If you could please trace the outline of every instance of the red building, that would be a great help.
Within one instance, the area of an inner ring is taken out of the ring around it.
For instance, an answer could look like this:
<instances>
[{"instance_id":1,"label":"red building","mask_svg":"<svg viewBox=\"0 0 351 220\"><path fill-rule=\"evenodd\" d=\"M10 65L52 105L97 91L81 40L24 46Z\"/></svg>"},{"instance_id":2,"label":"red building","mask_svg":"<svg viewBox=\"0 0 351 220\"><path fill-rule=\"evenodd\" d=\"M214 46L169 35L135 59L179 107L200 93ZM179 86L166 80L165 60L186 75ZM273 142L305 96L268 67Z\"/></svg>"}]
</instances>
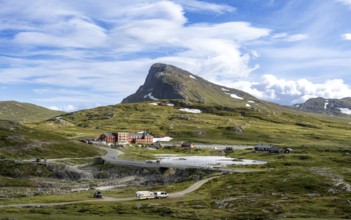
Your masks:
<instances>
[{"instance_id":1,"label":"red building","mask_svg":"<svg viewBox=\"0 0 351 220\"><path fill-rule=\"evenodd\" d=\"M109 133L104 133L99 136L99 140L102 141L106 142L106 144L112 143L115 144L136 143L145 144L149 144L153 143L153 136L152 136L146 132L129 132L131 133L125 132L107 132Z\"/></svg>"},{"instance_id":2,"label":"red building","mask_svg":"<svg viewBox=\"0 0 351 220\"><path fill-rule=\"evenodd\" d=\"M137 133L129 133L129 137L128 141L131 143L138 143L145 144L149 144L153 143L153 136L152 136L149 134L145 132L139 132Z\"/></svg>"},{"instance_id":3,"label":"red building","mask_svg":"<svg viewBox=\"0 0 351 220\"><path fill-rule=\"evenodd\" d=\"M112 143L116 143L117 141L117 133L109 132L105 133L104 133L99 136L99 140L101 141L105 141L107 143L105 144Z\"/></svg>"}]
</instances>

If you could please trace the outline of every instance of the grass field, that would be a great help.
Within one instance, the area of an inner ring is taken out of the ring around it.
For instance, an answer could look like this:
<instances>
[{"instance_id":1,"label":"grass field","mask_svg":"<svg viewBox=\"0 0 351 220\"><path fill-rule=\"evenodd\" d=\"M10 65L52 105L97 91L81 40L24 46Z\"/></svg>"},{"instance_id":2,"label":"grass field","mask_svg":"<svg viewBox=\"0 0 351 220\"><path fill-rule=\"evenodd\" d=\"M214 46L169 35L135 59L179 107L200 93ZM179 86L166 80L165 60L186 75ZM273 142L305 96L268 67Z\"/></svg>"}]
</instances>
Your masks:
<instances>
[{"instance_id":1,"label":"grass field","mask_svg":"<svg viewBox=\"0 0 351 220\"><path fill-rule=\"evenodd\" d=\"M124 104L102 107L71 113L63 116L64 123L57 123L50 121L36 125L37 128L55 132L64 136L80 138L84 137L97 138L102 132L119 131L147 131L155 136L171 136L176 141L190 141L198 143L239 144L253 145L259 143L270 143L285 146L312 146L317 144L323 146L351 146L350 118L345 118L306 113L301 113L284 108L272 107L274 110L268 110L262 106L258 108L233 108L213 106L202 104L189 104L178 101L177 107L161 106L154 106L147 103ZM202 109L203 113L199 114L194 114L178 111L182 107Z\"/></svg>"},{"instance_id":2,"label":"grass field","mask_svg":"<svg viewBox=\"0 0 351 220\"><path fill-rule=\"evenodd\" d=\"M99 156L102 151L93 146L80 143L71 140L54 133L43 130L28 127L28 126L17 123L18 122L0 120L0 159L20 159L43 158L63 158L70 157L74 158Z\"/></svg>"},{"instance_id":3,"label":"grass field","mask_svg":"<svg viewBox=\"0 0 351 220\"><path fill-rule=\"evenodd\" d=\"M266 165L254 166L250 165L244 167L260 169L260 172L236 173L225 175L211 181L196 191L181 198L158 200L143 201L82 203L55 207L29 208L23 209L8 208L2 209L2 217L7 215L22 216L35 214L48 215L53 217L68 216L79 219L80 216L89 216L93 219L102 216L126 215L132 218L148 219L152 215L162 218L189 219L268 219L272 218L315 219L346 219L351 217L351 194L335 184L334 176L342 176L344 181L350 183L351 177L350 167L351 155L348 147L326 148L309 147L307 148L297 147L294 154L284 155L261 153L246 150L234 151L228 155L234 158L247 158L265 160L270 162ZM47 195L15 199L4 203L35 203L82 200L91 198L91 192L85 192L66 195L51 196ZM136 188L105 191L104 196L119 197L128 197L135 194ZM179 191L192 184L188 182L173 185L145 188L149 190L165 190L171 192Z\"/></svg>"},{"instance_id":4,"label":"grass field","mask_svg":"<svg viewBox=\"0 0 351 220\"><path fill-rule=\"evenodd\" d=\"M123 214L107 215L102 216L100 215L73 215L65 214L67 215L62 214L56 215L58 214L52 214L48 213L46 214L0 214L0 219L5 220L11 220L15 219L26 220L60 220L64 219L75 220L95 220L99 219L120 220L154 220L162 219L166 220L170 219L174 219L175 218L166 217L151 215L142 215L144 216L132 215Z\"/></svg>"}]
</instances>

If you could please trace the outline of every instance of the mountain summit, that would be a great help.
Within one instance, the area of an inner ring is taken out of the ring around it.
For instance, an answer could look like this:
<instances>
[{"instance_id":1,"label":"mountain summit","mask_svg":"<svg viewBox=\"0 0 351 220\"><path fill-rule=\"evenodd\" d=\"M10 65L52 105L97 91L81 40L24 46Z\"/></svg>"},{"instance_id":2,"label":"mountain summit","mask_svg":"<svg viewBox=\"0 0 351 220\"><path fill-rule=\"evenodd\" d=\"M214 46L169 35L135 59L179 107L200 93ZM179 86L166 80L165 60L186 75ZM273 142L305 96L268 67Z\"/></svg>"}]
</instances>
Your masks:
<instances>
[{"instance_id":1,"label":"mountain summit","mask_svg":"<svg viewBox=\"0 0 351 220\"><path fill-rule=\"evenodd\" d=\"M294 108L305 111L317 113L323 113L331 115L351 115L351 97L344 98L340 99L327 99L319 97L317 98L312 98L308 100L304 103L298 104L293 105Z\"/></svg>"},{"instance_id":2,"label":"mountain summit","mask_svg":"<svg viewBox=\"0 0 351 220\"><path fill-rule=\"evenodd\" d=\"M133 94L123 99L122 103L128 103L139 102L163 99L178 99L195 102L216 104L225 105L231 105L239 102L242 103L246 100L257 100L256 98L249 94L242 91L222 86L209 82L198 76L174 66L160 63L152 64L144 84Z\"/></svg>"}]
</instances>

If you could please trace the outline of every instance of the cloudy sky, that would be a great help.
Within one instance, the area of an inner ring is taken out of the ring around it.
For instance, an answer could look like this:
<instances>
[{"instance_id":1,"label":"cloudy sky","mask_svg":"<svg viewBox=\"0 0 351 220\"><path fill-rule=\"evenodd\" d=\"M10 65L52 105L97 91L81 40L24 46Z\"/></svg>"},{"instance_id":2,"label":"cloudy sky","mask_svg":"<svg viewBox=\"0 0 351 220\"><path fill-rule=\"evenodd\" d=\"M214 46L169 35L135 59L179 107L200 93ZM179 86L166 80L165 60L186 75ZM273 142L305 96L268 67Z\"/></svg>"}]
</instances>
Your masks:
<instances>
[{"instance_id":1,"label":"cloudy sky","mask_svg":"<svg viewBox=\"0 0 351 220\"><path fill-rule=\"evenodd\" d=\"M153 0L105 0L101 1L89 0L0 0L0 100L13 100L32 103L54 109L70 111L104 105L117 104L125 97L135 92L145 79L149 68L153 63L161 62L178 66L215 83L243 90L259 98L286 105L302 102L311 97L339 98L351 96L351 0L175 0L171 1Z\"/></svg>"}]
</instances>

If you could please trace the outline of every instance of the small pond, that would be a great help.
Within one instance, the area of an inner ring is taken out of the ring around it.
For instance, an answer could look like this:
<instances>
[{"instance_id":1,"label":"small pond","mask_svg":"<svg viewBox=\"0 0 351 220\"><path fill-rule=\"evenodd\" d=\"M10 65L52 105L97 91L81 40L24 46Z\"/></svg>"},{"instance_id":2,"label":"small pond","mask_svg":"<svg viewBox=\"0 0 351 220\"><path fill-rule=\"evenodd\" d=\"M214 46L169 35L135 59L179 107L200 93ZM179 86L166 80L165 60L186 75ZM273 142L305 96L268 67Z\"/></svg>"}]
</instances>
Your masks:
<instances>
[{"instance_id":1,"label":"small pond","mask_svg":"<svg viewBox=\"0 0 351 220\"><path fill-rule=\"evenodd\" d=\"M260 165L265 164L268 162L259 160L241 159L230 158L223 156L190 156L170 155L157 155L160 160L161 158L161 164L165 164L184 165L193 166L214 167L221 167L229 165Z\"/></svg>"}]
</instances>

